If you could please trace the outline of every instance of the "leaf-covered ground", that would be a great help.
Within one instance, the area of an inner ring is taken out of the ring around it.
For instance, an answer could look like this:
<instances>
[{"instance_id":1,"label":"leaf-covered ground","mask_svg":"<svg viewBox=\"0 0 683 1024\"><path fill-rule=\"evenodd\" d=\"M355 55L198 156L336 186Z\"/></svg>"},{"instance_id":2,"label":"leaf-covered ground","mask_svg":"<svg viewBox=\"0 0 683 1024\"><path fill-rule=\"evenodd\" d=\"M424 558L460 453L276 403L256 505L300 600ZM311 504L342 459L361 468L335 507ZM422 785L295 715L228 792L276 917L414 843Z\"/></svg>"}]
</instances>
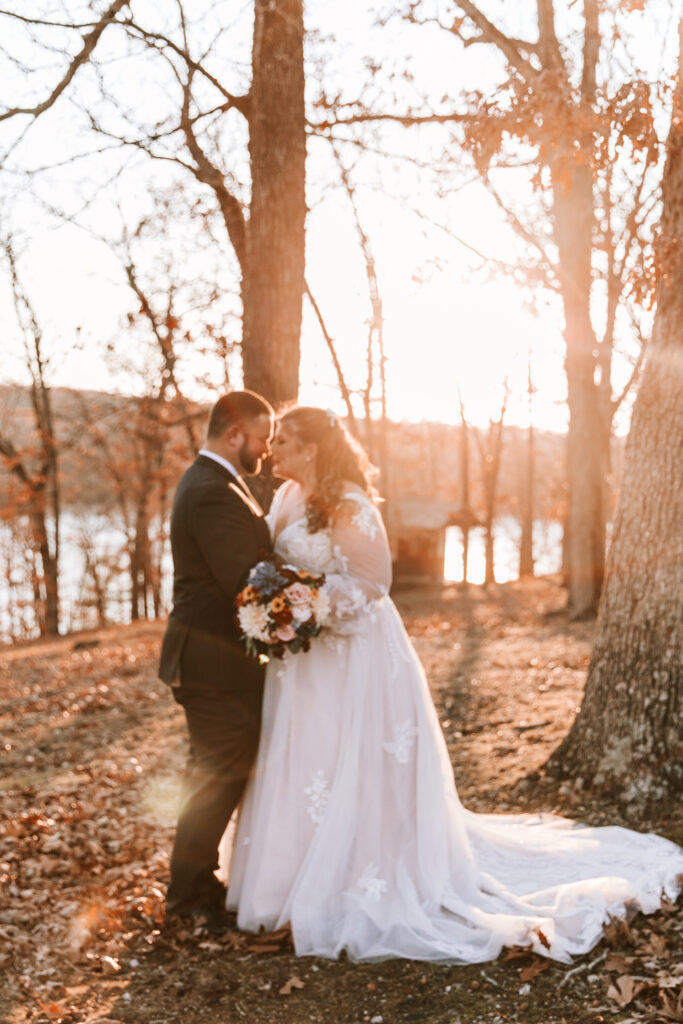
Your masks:
<instances>
[{"instance_id":1,"label":"leaf-covered ground","mask_svg":"<svg viewBox=\"0 0 683 1024\"><path fill-rule=\"evenodd\" d=\"M254 937L232 931L218 940L201 932L166 933L160 928L179 773L186 749L182 714L154 673L163 626L145 624L17 647L0 654L0 712L3 755L0 818L0 1019L8 1024L76 1022L139 1024L221 1024L231 1022L356 1024L466 1024L683 1021L683 925L679 907L667 906L653 916L609 926L603 943L572 966L556 965L520 950L507 951L494 963L461 968L396 960L362 965L293 956L288 934ZM560 611L564 593L550 580L517 585L403 594L398 600L428 673L465 805L476 810L551 810L594 823L626 823L617 808L593 800L580 785L558 787L538 771L566 731L581 698L591 643L591 625L569 623ZM669 818L636 823L682 839L683 813L673 809Z\"/></svg>"}]
</instances>

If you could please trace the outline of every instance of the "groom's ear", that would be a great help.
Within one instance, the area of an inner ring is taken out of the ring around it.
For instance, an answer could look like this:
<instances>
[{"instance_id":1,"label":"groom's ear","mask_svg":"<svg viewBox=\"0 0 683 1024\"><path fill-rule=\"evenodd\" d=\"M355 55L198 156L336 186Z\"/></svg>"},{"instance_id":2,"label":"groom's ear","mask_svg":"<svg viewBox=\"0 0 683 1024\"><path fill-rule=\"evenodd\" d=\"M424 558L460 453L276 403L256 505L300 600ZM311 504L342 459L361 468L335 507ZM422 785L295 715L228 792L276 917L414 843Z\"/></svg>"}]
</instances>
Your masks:
<instances>
[{"instance_id":1,"label":"groom's ear","mask_svg":"<svg viewBox=\"0 0 683 1024\"><path fill-rule=\"evenodd\" d=\"M244 437L245 433L244 429L240 423L234 423L227 428L223 436L225 441L229 444L237 444L240 438Z\"/></svg>"}]
</instances>

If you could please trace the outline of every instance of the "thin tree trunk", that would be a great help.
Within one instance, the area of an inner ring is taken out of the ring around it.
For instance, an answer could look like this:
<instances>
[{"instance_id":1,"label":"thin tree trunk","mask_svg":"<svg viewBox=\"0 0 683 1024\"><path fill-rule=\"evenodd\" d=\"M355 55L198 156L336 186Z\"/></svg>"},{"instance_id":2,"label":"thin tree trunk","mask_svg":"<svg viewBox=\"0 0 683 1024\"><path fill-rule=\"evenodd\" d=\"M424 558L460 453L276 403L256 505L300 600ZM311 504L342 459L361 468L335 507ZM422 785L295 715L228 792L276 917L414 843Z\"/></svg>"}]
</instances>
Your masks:
<instances>
[{"instance_id":1,"label":"thin tree trunk","mask_svg":"<svg viewBox=\"0 0 683 1024\"><path fill-rule=\"evenodd\" d=\"M533 396L534 392L531 375L531 363L529 355L528 372L528 399L529 421L526 450L526 461L524 477L522 506L519 573L520 577L533 576L534 572L533 543L534 500L534 437L533 414Z\"/></svg>"},{"instance_id":2,"label":"thin tree trunk","mask_svg":"<svg viewBox=\"0 0 683 1024\"><path fill-rule=\"evenodd\" d=\"M524 482L524 491L522 507L521 526L519 571L520 578L534 576L533 538L534 506L533 498L534 486L534 428L530 423L527 434L526 459Z\"/></svg>"},{"instance_id":3,"label":"thin tree trunk","mask_svg":"<svg viewBox=\"0 0 683 1024\"><path fill-rule=\"evenodd\" d=\"M506 379L503 399L498 420L490 420L486 445L484 445L478 433L484 488L485 511L484 516L485 540L485 584L495 584L494 535L493 531L496 508L498 479L503 445L503 425L509 392Z\"/></svg>"},{"instance_id":4,"label":"thin tree trunk","mask_svg":"<svg viewBox=\"0 0 683 1024\"><path fill-rule=\"evenodd\" d=\"M552 769L578 776L619 794L625 804L637 807L680 793L683 786L683 597L683 405L681 401L681 367L683 359L683 137L683 75L679 75L662 190L662 230L658 248L660 271L653 336L634 410L625 456L622 482L595 645L581 711L565 741L549 763ZM681 20L681 46L683 55L683 24Z\"/></svg>"},{"instance_id":5,"label":"thin tree trunk","mask_svg":"<svg viewBox=\"0 0 683 1024\"><path fill-rule=\"evenodd\" d=\"M249 144L252 184L243 284L243 366L245 386L259 392L276 405L295 399L298 392L299 350L304 283L305 169L306 154L303 55L303 0L256 0L254 13L253 72L249 101Z\"/></svg>"},{"instance_id":6,"label":"thin tree trunk","mask_svg":"<svg viewBox=\"0 0 683 1024\"><path fill-rule=\"evenodd\" d=\"M461 395L459 396L461 423L460 434L460 480L462 521L461 525L463 552L463 586L467 586L468 578L470 522L470 486L469 437L469 428L464 411L464 406Z\"/></svg>"}]
</instances>

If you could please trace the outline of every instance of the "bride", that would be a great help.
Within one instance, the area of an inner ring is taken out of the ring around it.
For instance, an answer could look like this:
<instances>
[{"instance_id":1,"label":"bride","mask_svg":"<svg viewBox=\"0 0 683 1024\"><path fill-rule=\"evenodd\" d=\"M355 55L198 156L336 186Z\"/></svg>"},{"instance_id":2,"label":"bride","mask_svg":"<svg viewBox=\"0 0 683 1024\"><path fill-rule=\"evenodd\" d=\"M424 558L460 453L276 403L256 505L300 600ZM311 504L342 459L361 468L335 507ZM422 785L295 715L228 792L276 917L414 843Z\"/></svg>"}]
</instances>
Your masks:
<instances>
[{"instance_id":1,"label":"bride","mask_svg":"<svg viewBox=\"0 0 683 1024\"><path fill-rule=\"evenodd\" d=\"M327 576L333 622L312 644L311 650L268 665L260 747L254 777L245 795L231 853L227 906L237 910L239 928L273 930L290 921L297 954L337 957L343 949L354 960L398 957L466 963L493 960L504 945L531 945L536 952L565 962L595 945L609 916L623 916L633 909L654 912L664 893L673 900L683 868L683 851L665 839L616 827L588 828L558 817L472 814L463 807L456 792L450 761L421 665L390 597L390 552L365 456L331 412L299 406L282 416L274 443L274 472L286 480L276 494L269 518L276 554L301 568Z\"/></svg>"}]
</instances>

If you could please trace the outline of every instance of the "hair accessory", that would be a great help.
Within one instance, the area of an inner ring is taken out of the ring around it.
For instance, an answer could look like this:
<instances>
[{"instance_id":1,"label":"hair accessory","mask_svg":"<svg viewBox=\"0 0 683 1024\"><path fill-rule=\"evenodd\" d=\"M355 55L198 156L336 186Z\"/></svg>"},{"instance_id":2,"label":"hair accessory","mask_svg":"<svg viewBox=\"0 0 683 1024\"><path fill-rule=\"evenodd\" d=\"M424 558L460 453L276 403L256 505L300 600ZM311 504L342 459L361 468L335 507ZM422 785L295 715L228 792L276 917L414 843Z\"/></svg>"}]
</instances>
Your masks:
<instances>
[{"instance_id":1,"label":"hair accessory","mask_svg":"<svg viewBox=\"0 0 683 1024\"><path fill-rule=\"evenodd\" d=\"M331 427L335 427L337 424L337 417L334 411L328 408L325 411L328 417L329 421Z\"/></svg>"}]
</instances>

